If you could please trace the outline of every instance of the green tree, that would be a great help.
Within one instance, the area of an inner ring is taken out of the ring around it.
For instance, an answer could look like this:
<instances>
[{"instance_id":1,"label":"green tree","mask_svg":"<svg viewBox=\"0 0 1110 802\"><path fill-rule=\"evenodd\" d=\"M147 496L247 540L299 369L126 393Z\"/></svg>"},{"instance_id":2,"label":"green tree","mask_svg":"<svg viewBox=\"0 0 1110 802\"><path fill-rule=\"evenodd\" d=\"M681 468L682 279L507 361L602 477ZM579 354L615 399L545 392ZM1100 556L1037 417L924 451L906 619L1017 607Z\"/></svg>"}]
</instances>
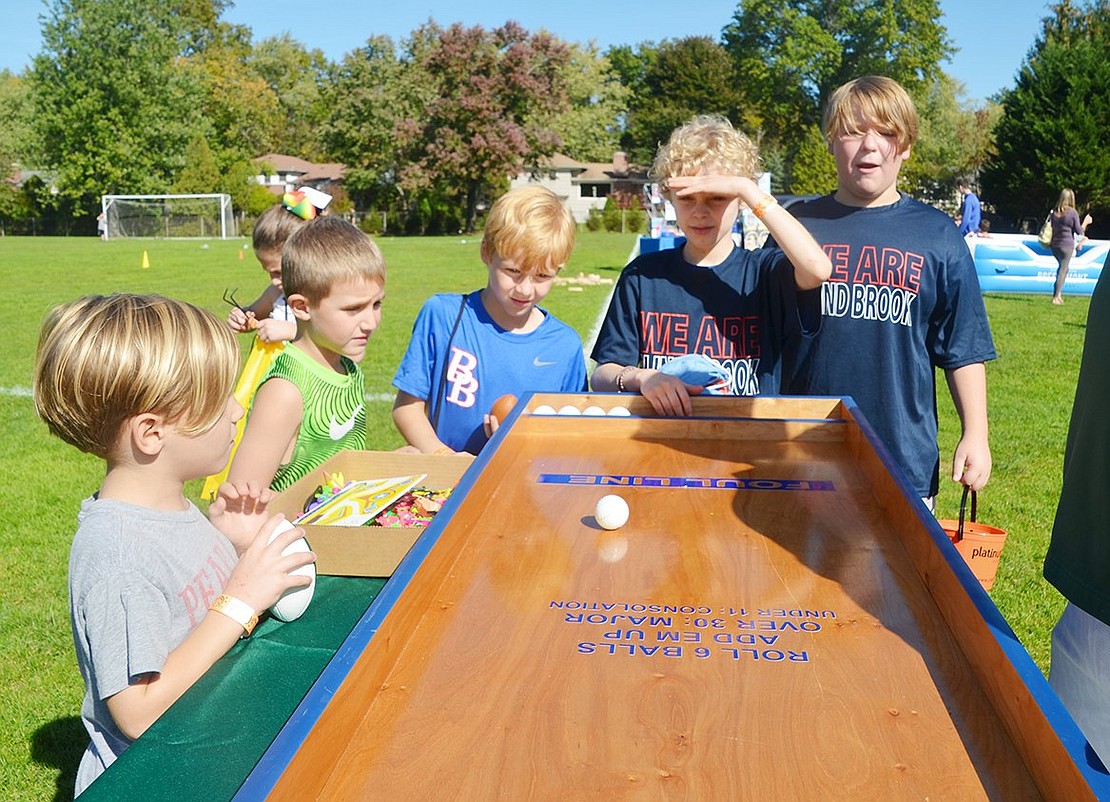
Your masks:
<instances>
[{"instance_id":1,"label":"green tree","mask_svg":"<svg viewBox=\"0 0 1110 802\"><path fill-rule=\"evenodd\" d=\"M479 202L492 189L503 186L508 176L525 162L552 155L562 142L550 127L550 120L568 107L565 72L569 57L568 47L545 32L531 34L512 21L492 31L455 24L443 31L430 22L414 35L417 42L433 40L426 52L411 54L418 69L429 81L433 91L419 115L403 118L394 130L400 146L398 185L407 192L425 196L423 205L434 215L441 213L443 198L449 198L464 211L464 230L474 230Z\"/></svg>"},{"instance_id":2,"label":"green tree","mask_svg":"<svg viewBox=\"0 0 1110 802\"><path fill-rule=\"evenodd\" d=\"M0 237L9 234L9 228L12 224L26 219L30 211L27 196L17 186L5 181L0 181Z\"/></svg>"},{"instance_id":3,"label":"green tree","mask_svg":"<svg viewBox=\"0 0 1110 802\"><path fill-rule=\"evenodd\" d=\"M330 64L320 49L309 50L286 34L260 41L253 49L247 62L250 69L266 83L276 100L280 121L273 133L272 151L293 155L313 161L323 161L327 155L321 141L321 127L328 114L328 108L323 99L323 88L328 76Z\"/></svg>"},{"instance_id":4,"label":"green tree","mask_svg":"<svg viewBox=\"0 0 1110 802\"><path fill-rule=\"evenodd\" d=\"M953 53L937 0L741 0L730 24L723 31L724 46L732 56L755 122L772 140L788 142L805 126L818 124L825 101L834 89L851 79L868 74L881 74L896 79L910 91L939 77L940 63Z\"/></svg>"},{"instance_id":5,"label":"green tree","mask_svg":"<svg viewBox=\"0 0 1110 802\"><path fill-rule=\"evenodd\" d=\"M221 175L206 139L203 135L196 134L185 151L185 166L179 174L172 188L173 193L212 193L221 185Z\"/></svg>"},{"instance_id":6,"label":"green tree","mask_svg":"<svg viewBox=\"0 0 1110 802\"><path fill-rule=\"evenodd\" d=\"M987 162L982 175L983 192L994 200L1001 212L1012 219L1041 218L1065 186L1075 189L1079 206L1090 206L1096 219L1110 211L1110 158L1098 144L1110 126L1110 7L1103 1L1081 12L1066 2L1051 7L1052 16L1045 19L1043 32L1018 73L1015 87L1002 95L1002 116L996 128L996 155Z\"/></svg>"},{"instance_id":7,"label":"green tree","mask_svg":"<svg viewBox=\"0 0 1110 802\"><path fill-rule=\"evenodd\" d=\"M915 89L913 93L920 120L918 140L900 174L900 188L917 198L954 214L961 200L955 188L956 180L962 175L975 180L991 142L991 121L993 117L990 104L978 109L971 108L963 99L963 85L943 73L938 79Z\"/></svg>"},{"instance_id":8,"label":"green tree","mask_svg":"<svg viewBox=\"0 0 1110 802\"><path fill-rule=\"evenodd\" d=\"M619 147L620 123L626 112L631 92L621 82L608 58L600 52L594 42L587 45L571 44L569 61L565 73L570 108L554 116L550 126L562 141L562 152L575 160L600 162L609 161Z\"/></svg>"},{"instance_id":9,"label":"green tree","mask_svg":"<svg viewBox=\"0 0 1110 802\"><path fill-rule=\"evenodd\" d=\"M423 88L430 78L419 75L409 62L401 60L392 39L383 35L369 38L364 46L347 54L340 63L330 68L329 78L322 86L322 103L329 112L319 131L321 143L330 156L347 165L345 187L362 206L390 207L401 198L393 184L399 169L397 145L394 130L400 119L418 116L425 97L432 94ZM410 52L421 52L423 48L418 40L409 40Z\"/></svg>"},{"instance_id":10,"label":"green tree","mask_svg":"<svg viewBox=\"0 0 1110 802\"><path fill-rule=\"evenodd\" d=\"M708 37L687 37L682 39L665 41L659 45L642 44L636 52L626 48L615 48L608 53L622 81L632 93L625 130L621 141L633 160L639 163L651 163L659 144L667 140L672 130L699 114L722 114L744 129L746 120L737 119L741 98L730 57L721 46Z\"/></svg>"},{"instance_id":11,"label":"green tree","mask_svg":"<svg viewBox=\"0 0 1110 802\"><path fill-rule=\"evenodd\" d=\"M192 56L182 67L193 72L199 84L204 87L204 98L200 116L215 159L221 171L226 171L234 164L272 150L280 138L285 116L275 91L251 65L250 31L246 28L219 23L205 50Z\"/></svg>"},{"instance_id":12,"label":"green tree","mask_svg":"<svg viewBox=\"0 0 1110 802\"><path fill-rule=\"evenodd\" d=\"M37 139L42 143L41 166L55 177L59 204L74 216L91 215L102 193L155 193L167 191L183 164L185 149L201 127L197 112L203 101L203 88L191 71L179 69L179 62L196 42L194 17L187 14L187 2L148 3L143 0L52 0L42 28L43 46L29 73L35 105L34 124Z\"/></svg>"},{"instance_id":13,"label":"green tree","mask_svg":"<svg viewBox=\"0 0 1110 802\"><path fill-rule=\"evenodd\" d=\"M0 178L6 177L8 171L13 164L30 165L35 163L35 145L33 137L33 101L29 81L6 70L0 70L0 107L5 111L0 117Z\"/></svg>"},{"instance_id":14,"label":"green tree","mask_svg":"<svg viewBox=\"0 0 1110 802\"><path fill-rule=\"evenodd\" d=\"M815 125L808 125L793 160L793 168L790 189L794 194L824 194L834 191L837 185L836 163L828 149L828 144L819 127Z\"/></svg>"}]
</instances>

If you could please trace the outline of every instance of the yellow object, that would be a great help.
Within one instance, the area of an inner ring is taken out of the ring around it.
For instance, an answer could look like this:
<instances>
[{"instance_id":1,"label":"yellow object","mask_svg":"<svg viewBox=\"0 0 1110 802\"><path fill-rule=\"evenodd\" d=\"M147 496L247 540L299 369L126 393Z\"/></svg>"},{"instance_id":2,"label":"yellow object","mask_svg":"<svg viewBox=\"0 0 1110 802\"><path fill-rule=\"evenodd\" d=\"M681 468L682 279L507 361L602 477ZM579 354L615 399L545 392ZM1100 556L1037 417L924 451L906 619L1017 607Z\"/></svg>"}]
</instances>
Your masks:
<instances>
[{"instance_id":1,"label":"yellow object","mask_svg":"<svg viewBox=\"0 0 1110 802\"><path fill-rule=\"evenodd\" d=\"M141 265L142 269L150 269L150 264L147 250L143 250L142 259Z\"/></svg>"},{"instance_id":2,"label":"yellow object","mask_svg":"<svg viewBox=\"0 0 1110 802\"><path fill-rule=\"evenodd\" d=\"M256 336L251 350L245 362L233 395L246 412L249 412L255 391L276 357L284 347L284 342L272 343L263 342ZM202 498L212 502L220 485L226 480L230 464L241 441L246 422L246 413L237 423L235 436L227 465L217 474L207 477L201 493Z\"/></svg>"},{"instance_id":3,"label":"yellow object","mask_svg":"<svg viewBox=\"0 0 1110 802\"><path fill-rule=\"evenodd\" d=\"M778 205L778 200L772 195L766 195L763 199L756 203L752 208L752 212L757 219L762 220L767 209L771 206Z\"/></svg>"},{"instance_id":4,"label":"yellow object","mask_svg":"<svg viewBox=\"0 0 1110 802\"><path fill-rule=\"evenodd\" d=\"M208 610L223 614L241 626L245 631L241 638L250 636L259 621L259 615L245 602L235 597L226 594L222 594L215 599Z\"/></svg>"}]
</instances>

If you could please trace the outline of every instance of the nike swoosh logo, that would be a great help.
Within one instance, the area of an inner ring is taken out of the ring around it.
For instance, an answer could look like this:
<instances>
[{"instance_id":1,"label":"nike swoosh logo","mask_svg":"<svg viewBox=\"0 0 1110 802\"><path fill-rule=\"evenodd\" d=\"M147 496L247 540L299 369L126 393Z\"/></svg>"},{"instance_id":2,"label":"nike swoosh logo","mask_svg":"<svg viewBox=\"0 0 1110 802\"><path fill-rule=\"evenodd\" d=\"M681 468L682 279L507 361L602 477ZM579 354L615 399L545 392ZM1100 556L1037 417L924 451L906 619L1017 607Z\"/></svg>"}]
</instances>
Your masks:
<instances>
[{"instance_id":1,"label":"nike swoosh logo","mask_svg":"<svg viewBox=\"0 0 1110 802\"><path fill-rule=\"evenodd\" d=\"M554 361L541 361L538 356L533 359L533 364L536 368L554 365L557 363Z\"/></svg>"},{"instance_id":2,"label":"nike swoosh logo","mask_svg":"<svg viewBox=\"0 0 1110 802\"><path fill-rule=\"evenodd\" d=\"M359 404L352 413L349 419L341 423L337 423L333 414L329 424L329 436L334 441L339 441L353 430L357 416L363 408L363 404Z\"/></svg>"}]
</instances>

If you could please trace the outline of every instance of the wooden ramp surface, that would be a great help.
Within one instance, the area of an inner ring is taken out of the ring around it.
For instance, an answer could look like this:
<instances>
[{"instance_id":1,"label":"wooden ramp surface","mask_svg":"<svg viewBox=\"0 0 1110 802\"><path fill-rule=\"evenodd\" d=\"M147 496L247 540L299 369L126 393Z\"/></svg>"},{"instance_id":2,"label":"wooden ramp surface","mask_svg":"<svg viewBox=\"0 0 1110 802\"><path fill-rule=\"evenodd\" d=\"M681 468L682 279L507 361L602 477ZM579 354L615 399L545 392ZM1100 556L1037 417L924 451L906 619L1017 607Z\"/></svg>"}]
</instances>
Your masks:
<instances>
[{"instance_id":1,"label":"wooden ramp surface","mask_svg":"<svg viewBox=\"0 0 1110 802\"><path fill-rule=\"evenodd\" d=\"M273 789L272 799L861 799L1040 799L1037 785L904 547L905 529L922 529L906 501L881 509L864 464L875 459L852 420L682 420L519 416L502 439L419 569ZM627 499L632 513L623 529L601 530L591 517L598 497L615 492Z\"/></svg>"}]
</instances>

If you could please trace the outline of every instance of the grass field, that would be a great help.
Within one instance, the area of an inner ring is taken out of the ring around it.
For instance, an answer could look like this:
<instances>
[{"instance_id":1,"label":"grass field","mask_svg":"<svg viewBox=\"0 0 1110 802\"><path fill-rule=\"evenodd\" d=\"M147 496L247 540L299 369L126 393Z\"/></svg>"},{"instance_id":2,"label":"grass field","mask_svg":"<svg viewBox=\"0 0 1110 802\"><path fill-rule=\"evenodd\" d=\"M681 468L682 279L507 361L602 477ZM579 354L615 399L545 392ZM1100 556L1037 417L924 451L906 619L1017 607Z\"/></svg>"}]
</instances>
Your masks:
<instances>
[{"instance_id":1,"label":"grass field","mask_svg":"<svg viewBox=\"0 0 1110 802\"><path fill-rule=\"evenodd\" d=\"M53 305L86 293L157 292L188 300L226 315L222 292L234 288L244 304L264 287L264 274L241 242L101 242L92 238L0 238L0 258L10 297L6 308L10 347L0 353L0 400L5 436L0 444L0 485L5 503L0 511L0 546L8 561L0 595L0 759L0 796L6 799L44 800L69 798L76 762L87 741L79 720L82 685L73 656L66 599L66 562L78 501L96 488L103 471L101 463L50 437L34 413L29 391L34 350L41 318ZM979 501L980 520L1008 529L1010 537L992 596L1042 669L1047 669L1049 634L1064 601L1040 576L1059 489L1062 455L1085 328L1087 300L1070 297L1064 307L1053 307L1046 296L987 296L987 307L1000 356L988 369L994 475ZM421 302L434 291L465 291L485 284L476 238L401 239L380 239L389 266L383 324L371 341L364 367L371 398L392 398L390 383ZM615 279L633 242L630 236L583 234L565 275L594 272ZM608 286L586 287L579 293L556 286L545 305L587 337L608 293ZM390 423L388 400L370 404L370 448L393 448L402 442ZM951 457L959 426L941 378L942 457ZM960 494L952 485L942 486L938 515L955 518ZM144 248L151 268L141 269ZM188 488L195 498L199 482Z\"/></svg>"}]
</instances>

